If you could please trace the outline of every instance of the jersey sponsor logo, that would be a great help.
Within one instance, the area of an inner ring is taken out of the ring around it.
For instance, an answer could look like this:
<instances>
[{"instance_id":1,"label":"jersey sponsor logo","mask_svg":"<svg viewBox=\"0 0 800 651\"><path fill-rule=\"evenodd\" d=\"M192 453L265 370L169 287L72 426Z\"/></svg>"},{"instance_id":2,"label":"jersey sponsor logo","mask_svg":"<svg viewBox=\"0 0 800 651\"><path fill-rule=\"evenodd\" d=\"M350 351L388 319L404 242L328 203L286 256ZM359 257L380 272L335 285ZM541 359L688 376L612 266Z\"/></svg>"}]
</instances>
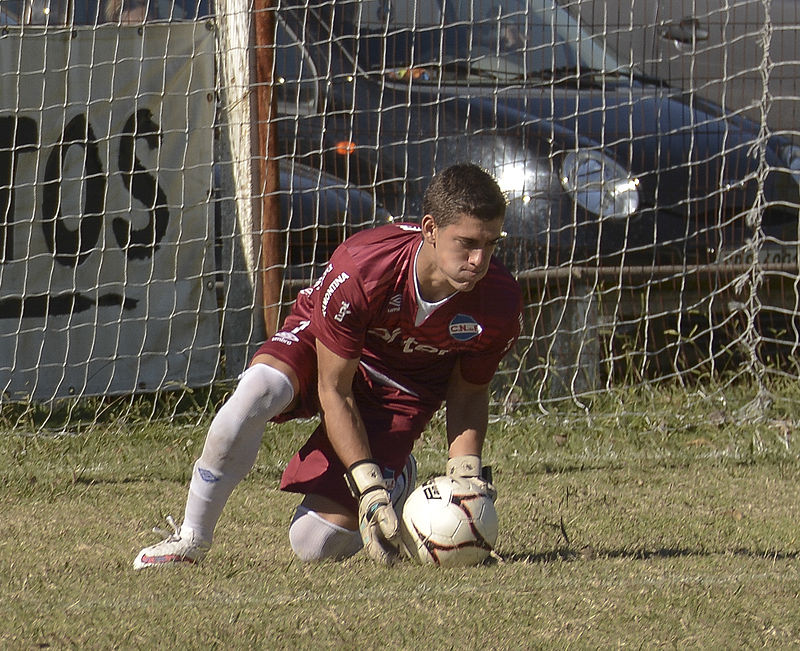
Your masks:
<instances>
[{"instance_id":1,"label":"jersey sponsor logo","mask_svg":"<svg viewBox=\"0 0 800 651\"><path fill-rule=\"evenodd\" d=\"M418 225L402 223L396 225L401 229L406 231L417 232L421 232L422 228Z\"/></svg>"},{"instance_id":2,"label":"jersey sponsor logo","mask_svg":"<svg viewBox=\"0 0 800 651\"><path fill-rule=\"evenodd\" d=\"M350 276L346 272L342 272L332 280L325 293L322 300L321 308L323 316L327 317L327 308L331 298L334 293Z\"/></svg>"},{"instance_id":3,"label":"jersey sponsor logo","mask_svg":"<svg viewBox=\"0 0 800 651\"><path fill-rule=\"evenodd\" d=\"M346 301L343 301L338 312L334 317L335 321L342 322L345 316L351 313L350 307L350 303Z\"/></svg>"},{"instance_id":4,"label":"jersey sponsor logo","mask_svg":"<svg viewBox=\"0 0 800 651\"><path fill-rule=\"evenodd\" d=\"M400 311L402 306L402 294L395 294L390 298L387 313L395 313Z\"/></svg>"},{"instance_id":5,"label":"jersey sponsor logo","mask_svg":"<svg viewBox=\"0 0 800 651\"><path fill-rule=\"evenodd\" d=\"M315 291L320 289L325 279L329 272L333 269L333 265L329 263L326 267L321 276L310 286L300 290L299 294L303 295L308 296L312 295Z\"/></svg>"},{"instance_id":6,"label":"jersey sponsor logo","mask_svg":"<svg viewBox=\"0 0 800 651\"><path fill-rule=\"evenodd\" d=\"M449 325L449 332L452 337L459 341L467 341L481 334L483 328L473 317L463 314L457 314L451 321Z\"/></svg>"},{"instance_id":7,"label":"jersey sponsor logo","mask_svg":"<svg viewBox=\"0 0 800 651\"><path fill-rule=\"evenodd\" d=\"M333 270L333 265L329 263L326 267L319 279L313 284L311 289L319 289L322 285L324 283L325 279L329 273Z\"/></svg>"},{"instance_id":8,"label":"jersey sponsor logo","mask_svg":"<svg viewBox=\"0 0 800 651\"><path fill-rule=\"evenodd\" d=\"M428 353L440 356L450 353L449 349L441 349L435 346L420 342L412 336L401 338L402 331L399 327L392 330L385 328L375 328L368 331L370 334L378 337L388 344L396 344L400 346L403 353Z\"/></svg>"}]
</instances>

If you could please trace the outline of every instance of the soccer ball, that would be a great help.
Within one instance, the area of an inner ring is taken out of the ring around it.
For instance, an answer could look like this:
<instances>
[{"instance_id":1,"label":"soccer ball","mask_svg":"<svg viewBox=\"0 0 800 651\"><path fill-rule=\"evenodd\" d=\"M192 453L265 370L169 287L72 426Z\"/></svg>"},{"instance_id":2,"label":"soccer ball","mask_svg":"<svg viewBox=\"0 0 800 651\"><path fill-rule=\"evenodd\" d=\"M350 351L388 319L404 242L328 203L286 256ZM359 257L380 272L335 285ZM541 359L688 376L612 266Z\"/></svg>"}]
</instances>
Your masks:
<instances>
[{"instance_id":1,"label":"soccer ball","mask_svg":"<svg viewBox=\"0 0 800 651\"><path fill-rule=\"evenodd\" d=\"M423 563L450 567L476 565L484 561L491 552L496 541L498 532L498 521L494 504L490 497L476 490L464 479L439 476L426 481L415 489L408 498L403 509L400 526L403 545L408 556Z\"/></svg>"}]
</instances>

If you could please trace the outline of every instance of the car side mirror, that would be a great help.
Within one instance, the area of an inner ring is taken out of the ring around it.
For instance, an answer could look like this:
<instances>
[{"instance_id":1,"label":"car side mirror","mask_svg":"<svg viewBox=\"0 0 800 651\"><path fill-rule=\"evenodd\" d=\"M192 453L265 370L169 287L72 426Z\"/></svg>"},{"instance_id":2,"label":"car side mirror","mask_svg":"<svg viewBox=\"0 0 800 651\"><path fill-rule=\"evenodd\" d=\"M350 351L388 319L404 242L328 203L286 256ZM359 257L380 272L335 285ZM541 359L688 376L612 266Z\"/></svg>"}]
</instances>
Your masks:
<instances>
[{"instance_id":1,"label":"car side mirror","mask_svg":"<svg viewBox=\"0 0 800 651\"><path fill-rule=\"evenodd\" d=\"M685 17L677 21L672 21L661 27L659 31L661 37L670 40L685 44L691 44L700 41L706 41L709 37L709 29L703 26L698 19L690 17Z\"/></svg>"}]
</instances>

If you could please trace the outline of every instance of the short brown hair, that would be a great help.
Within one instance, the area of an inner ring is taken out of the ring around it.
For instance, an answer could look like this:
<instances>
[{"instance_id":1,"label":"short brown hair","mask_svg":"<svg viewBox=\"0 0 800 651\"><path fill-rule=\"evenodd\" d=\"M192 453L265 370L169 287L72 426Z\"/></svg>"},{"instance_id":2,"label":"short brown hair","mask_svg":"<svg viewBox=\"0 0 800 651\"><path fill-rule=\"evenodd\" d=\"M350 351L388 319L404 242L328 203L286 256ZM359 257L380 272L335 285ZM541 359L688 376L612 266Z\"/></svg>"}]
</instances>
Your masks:
<instances>
[{"instance_id":1,"label":"short brown hair","mask_svg":"<svg viewBox=\"0 0 800 651\"><path fill-rule=\"evenodd\" d=\"M458 221L464 214L486 221L492 221L505 216L506 198L493 177L480 167L472 163L460 163L449 167L435 175L425 193L422 205L424 215L430 214L437 226L443 227Z\"/></svg>"}]
</instances>

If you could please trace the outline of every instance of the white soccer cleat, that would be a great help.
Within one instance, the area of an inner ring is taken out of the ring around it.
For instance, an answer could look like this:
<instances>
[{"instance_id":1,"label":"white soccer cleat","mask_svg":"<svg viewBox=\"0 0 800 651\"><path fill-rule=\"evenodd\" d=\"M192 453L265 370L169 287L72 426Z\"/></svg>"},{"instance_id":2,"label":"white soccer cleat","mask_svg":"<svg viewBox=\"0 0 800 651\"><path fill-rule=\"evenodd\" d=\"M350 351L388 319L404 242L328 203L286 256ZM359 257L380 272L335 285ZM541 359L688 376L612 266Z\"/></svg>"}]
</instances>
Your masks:
<instances>
[{"instance_id":1,"label":"white soccer cleat","mask_svg":"<svg viewBox=\"0 0 800 651\"><path fill-rule=\"evenodd\" d=\"M166 539L154 545L144 548L137 556L133 563L134 569L139 569L173 563L185 562L196 563L203 559L210 548L210 543L202 539L191 529L187 527L177 527L172 517L167 515L167 521L174 530L172 534L159 529L154 529L154 532L169 535Z\"/></svg>"}]
</instances>

